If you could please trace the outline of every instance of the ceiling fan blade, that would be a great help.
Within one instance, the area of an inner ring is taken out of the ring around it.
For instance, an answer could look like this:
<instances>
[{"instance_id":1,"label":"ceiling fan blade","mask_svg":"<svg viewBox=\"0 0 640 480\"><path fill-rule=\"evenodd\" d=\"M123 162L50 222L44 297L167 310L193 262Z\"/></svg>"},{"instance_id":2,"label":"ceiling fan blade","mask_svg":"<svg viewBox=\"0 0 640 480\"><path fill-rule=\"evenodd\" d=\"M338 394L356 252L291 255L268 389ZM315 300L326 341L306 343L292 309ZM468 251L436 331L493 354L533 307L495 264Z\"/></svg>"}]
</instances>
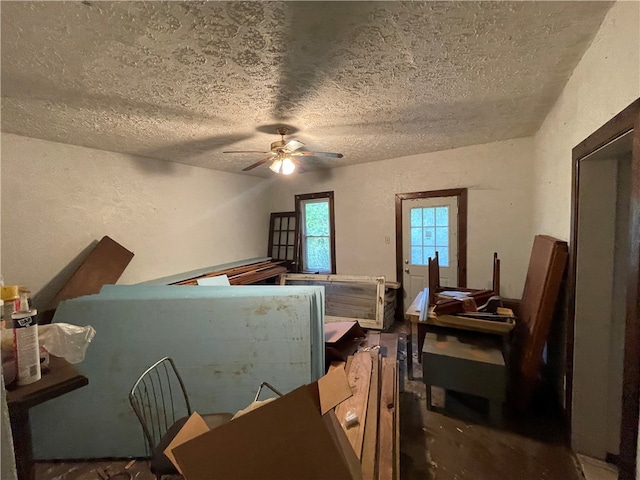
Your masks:
<instances>
[{"instance_id":1,"label":"ceiling fan blade","mask_svg":"<svg viewBox=\"0 0 640 480\"><path fill-rule=\"evenodd\" d=\"M224 151L221 153L239 153L248 154L246 153L253 154L268 154L272 152L258 151Z\"/></svg>"},{"instance_id":2,"label":"ceiling fan blade","mask_svg":"<svg viewBox=\"0 0 640 480\"><path fill-rule=\"evenodd\" d=\"M293 139L291 140L290 140L285 144L283 148L291 152L295 151L304 146L304 143L294 139Z\"/></svg>"},{"instance_id":3,"label":"ceiling fan blade","mask_svg":"<svg viewBox=\"0 0 640 480\"><path fill-rule=\"evenodd\" d=\"M292 153L292 155L299 156L309 156L322 157L339 158L343 158L343 154L339 153L327 152L321 152L301 151L297 151Z\"/></svg>"},{"instance_id":4,"label":"ceiling fan blade","mask_svg":"<svg viewBox=\"0 0 640 480\"><path fill-rule=\"evenodd\" d=\"M273 158L273 156L269 156L249 166L242 169L242 171L248 171L253 169L259 166L272 160Z\"/></svg>"}]
</instances>

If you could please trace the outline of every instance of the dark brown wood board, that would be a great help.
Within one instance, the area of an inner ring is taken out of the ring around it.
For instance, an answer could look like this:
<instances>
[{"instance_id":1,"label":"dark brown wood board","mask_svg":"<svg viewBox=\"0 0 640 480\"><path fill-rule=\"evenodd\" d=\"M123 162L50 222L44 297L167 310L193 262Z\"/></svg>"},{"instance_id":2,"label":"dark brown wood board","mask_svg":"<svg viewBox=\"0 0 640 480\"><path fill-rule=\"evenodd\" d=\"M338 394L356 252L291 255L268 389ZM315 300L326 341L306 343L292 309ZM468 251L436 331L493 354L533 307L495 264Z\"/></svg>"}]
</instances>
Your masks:
<instances>
[{"instance_id":1,"label":"dark brown wood board","mask_svg":"<svg viewBox=\"0 0 640 480\"><path fill-rule=\"evenodd\" d=\"M108 236L104 236L86 258L54 298L50 308L55 309L61 301L92 294L98 293L104 284L115 284L133 258L134 253L128 250Z\"/></svg>"},{"instance_id":2,"label":"dark brown wood board","mask_svg":"<svg viewBox=\"0 0 640 480\"><path fill-rule=\"evenodd\" d=\"M527 409L533 390L536 386L544 348L550 328L564 273L568 256L568 243L549 236L537 235L534 240L520 307L518 323L515 330L514 347L515 371L518 375L514 378L517 407L522 410Z\"/></svg>"}]
</instances>

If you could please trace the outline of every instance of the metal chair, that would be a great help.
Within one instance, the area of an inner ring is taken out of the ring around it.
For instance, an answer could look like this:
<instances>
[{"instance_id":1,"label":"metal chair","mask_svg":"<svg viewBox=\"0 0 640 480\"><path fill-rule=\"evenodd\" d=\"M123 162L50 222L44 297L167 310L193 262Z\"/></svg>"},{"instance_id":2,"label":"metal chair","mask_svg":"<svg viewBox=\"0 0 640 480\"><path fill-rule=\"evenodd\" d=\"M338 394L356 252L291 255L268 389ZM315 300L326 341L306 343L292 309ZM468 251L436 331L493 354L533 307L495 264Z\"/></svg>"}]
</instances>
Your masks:
<instances>
[{"instance_id":1,"label":"metal chair","mask_svg":"<svg viewBox=\"0 0 640 480\"><path fill-rule=\"evenodd\" d=\"M164 451L192 413L190 402L183 382L176 368L174 361L169 357L165 357L152 365L142 373L133 386L129 394L129 401L142 427L146 441L145 446L150 463L151 472L159 479L164 475L177 475L178 471L165 454ZM233 414L227 413L201 415L210 428L214 428L231 420Z\"/></svg>"}]
</instances>

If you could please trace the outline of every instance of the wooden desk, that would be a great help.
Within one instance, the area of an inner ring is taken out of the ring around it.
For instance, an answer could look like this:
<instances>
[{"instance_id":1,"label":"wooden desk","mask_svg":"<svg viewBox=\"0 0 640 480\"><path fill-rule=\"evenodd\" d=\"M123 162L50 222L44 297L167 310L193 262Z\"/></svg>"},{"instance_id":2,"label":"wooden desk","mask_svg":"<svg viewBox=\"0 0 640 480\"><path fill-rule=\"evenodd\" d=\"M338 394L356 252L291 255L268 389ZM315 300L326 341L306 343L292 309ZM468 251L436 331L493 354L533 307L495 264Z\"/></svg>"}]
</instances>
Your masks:
<instances>
[{"instance_id":1,"label":"wooden desk","mask_svg":"<svg viewBox=\"0 0 640 480\"><path fill-rule=\"evenodd\" d=\"M29 419L29 409L46 401L87 385L88 379L76 371L74 367L61 357L50 356L49 370L43 374L41 380L25 386L18 386L7 391L7 404L10 416L16 461L16 467L19 480L34 480L33 455L31 437L31 431Z\"/></svg>"},{"instance_id":2,"label":"wooden desk","mask_svg":"<svg viewBox=\"0 0 640 480\"><path fill-rule=\"evenodd\" d=\"M416 297L405 313L405 318L411 322L416 324L418 336L418 349L422 350L424 343L426 332L439 332L446 331L450 329L477 332L502 336L503 340L504 348L508 350L508 346L509 334L515 325L515 321L501 322L468 318L452 315L436 315L432 312L424 316L421 310L424 305L423 296L428 294L428 289L423 289Z\"/></svg>"}]
</instances>

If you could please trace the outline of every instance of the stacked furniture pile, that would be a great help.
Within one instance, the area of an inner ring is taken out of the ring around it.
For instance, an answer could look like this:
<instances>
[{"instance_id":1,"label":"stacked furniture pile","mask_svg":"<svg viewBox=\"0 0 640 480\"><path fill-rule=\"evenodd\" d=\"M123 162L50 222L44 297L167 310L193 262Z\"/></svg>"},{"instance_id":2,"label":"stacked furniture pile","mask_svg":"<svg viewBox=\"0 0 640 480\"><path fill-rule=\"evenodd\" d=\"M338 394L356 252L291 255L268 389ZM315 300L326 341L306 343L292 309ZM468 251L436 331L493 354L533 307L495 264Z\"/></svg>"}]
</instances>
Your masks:
<instances>
[{"instance_id":1,"label":"stacked furniture pile","mask_svg":"<svg viewBox=\"0 0 640 480\"><path fill-rule=\"evenodd\" d=\"M330 368L345 368L348 380L354 395L336 406L335 413L361 463L363 478L367 480L396 480L400 478L399 388L398 335L394 333L368 332L365 342L356 353L348 357L346 362L334 362Z\"/></svg>"}]
</instances>

